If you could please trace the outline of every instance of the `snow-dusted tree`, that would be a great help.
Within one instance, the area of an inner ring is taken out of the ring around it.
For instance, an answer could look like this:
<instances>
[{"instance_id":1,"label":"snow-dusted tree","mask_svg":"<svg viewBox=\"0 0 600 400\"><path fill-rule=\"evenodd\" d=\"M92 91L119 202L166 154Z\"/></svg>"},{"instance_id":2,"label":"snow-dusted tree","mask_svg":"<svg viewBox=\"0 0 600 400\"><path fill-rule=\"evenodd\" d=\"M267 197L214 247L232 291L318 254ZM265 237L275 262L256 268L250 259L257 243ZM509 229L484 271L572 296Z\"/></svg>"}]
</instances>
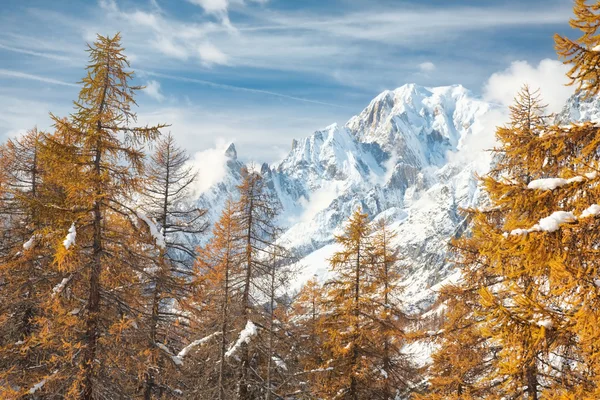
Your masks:
<instances>
[{"instance_id":1,"label":"snow-dusted tree","mask_svg":"<svg viewBox=\"0 0 600 400\"><path fill-rule=\"evenodd\" d=\"M57 132L44 138L44 184L60 195L42 201L38 207L46 217L48 227L33 231L55 258L47 267L47 280L40 314L34 321L40 328L20 344L22 352L40 351L37 368L21 378L20 393L84 399L131 397L137 390L140 369L135 356L142 348L136 329L142 298L139 288L139 274L149 262L146 237L135 226L136 215L130 207L133 195L141 190L144 145L156 138L161 127L131 127L136 118L133 111L135 87L128 85L133 74L120 46L120 36L110 38L99 36L94 45L89 47L90 63L73 113L68 119L52 116Z\"/></svg>"},{"instance_id":2,"label":"snow-dusted tree","mask_svg":"<svg viewBox=\"0 0 600 400\"><path fill-rule=\"evenodd\" d=\"M540 137L549 129L544 118L544 108L537 93L524 86L511 109L511 120L508 126L497 129L498 148L495 167L482 181L492 204L490 210L469 210L473 226L471 236L455 241L456 259L464 274L461 286L446 288L442 297L447 303L448 310L440 341L442 346L435 356L432 370L440 375L431 377L432 392L437 395L511 396L538 399L544 377L545 383L551 382L553 373L546 350L564 351L565 342L554 335L550 339L546 334L545 322L551 307L544 295L544 287L549 284L545 262L538 264L532 261L528 252L524 252L522 245L514 243L513 236L503 233L525 223L532 226L543 216L537 211L539 199L536 192L527 188L546 173L539 158L540 152L546 154L540 146ZM556 167L554 160L548 160L547 171ZM464 343L471 343L471 347L460 350ZM460 361L453 355L458 350ZM458 295L462 299L458 302L453 297Z\"/></svg>"},{"instance_id":3,"label":"snow-dusted tree","mask_svg":"<svg viewBox=\"0 0 600 400\"><path fill-rule=\"evenodd\" d=\"M30 334L36 307L36 279L41 277L43 263L48 262L47 251L45 258L41 258L41 253L35 249L36 239L33 235L43 224L37 203L41 190L41 168L40 153L42 149L43 134L34 128L18 138L8 140L0 150L0 159L4 177L3 183L2 203L0 209L0 228L1 232L0 253L0 281L4 283L1 292L7 296L1 303L3 306L2 315L11 317L6 320L7 324L0 327L1 337L6 340L19 341Z\"/></svg>"},{"instance_id":4,"label":"snow-dusted tree","mask_svg":"<svg viewBox=\"0 0 600 400\"><path fill-rule=\"evenodd\" d=\"M175 341L186 342L186 334L183 330L183 324L173 324L182 317L178 311L183 308L177 305L178 300L188 296L189 277L192 273L192 267L196 254L191 236L198 237L207 227L202 218L206 211L188 205L189 190L196 176L189 164L189 157L184 150L178 147L171 133L157 140L156 148L146 167L146 176L142 198L143 204L140 216L144 219L149 219L154 231L159 237L155 238L156 247L154 253L155 257L152 265L144 269L148 288L149 303L145 325L148 329L149 345L149 356L145 378L144 399L151 399L154 392L159 397L172 391L166 382L174 377L162 370L173 364L169 361L165 362L161 357L167 356L157 348L156 343L160 341Z\"/></svg>"},{"instance_id":5,"label":"snow-dusted tree","mask_svg":"<svg viewBox=\"0 0 600 400\"><path fill-rule=\"evenodd\" d=\"M492 363L482 376L474 379L478 398L594 398L598 396L600 333L593 327L599 316L598 290L599 266L597 261L598 221L600 195L598 188L600 129L591 122L566 125L547 125L541 115L539 101L525 88L512 111L512 124L498 130L500 163L482 182L493 206L485 210L472 210L473 222L472 236L456 242L464 279L463 289L478 292L478 302L471 302L473 311L466 313L465 329L475 329L475 336L486 338L489 349L497 345L498 351L484 358ZM583 1L575 1L576 18L572 24L584 31L584 35L577 43L557 36L557 47L560 54L574 64L569 74L585 95L596 95L600 83L594 79L600 59L596 50L600 39L595 33L600 22L598 5L589 6ZM440 352L448 352L449 345L458 346L461 336L451 337L452 325L446 327L448 340ZM442 369L442 365L434 366L436 371ZM528 102L534 107L521 107ZM436 362L445 359L433 356Z\"/></svg>"},{"instance_id":6,"label":"snow-dusted tree","mask_svg":"<svg viewBox=\"0 0 600 400\"><path fill-rule=\"evenodd\" d=\"M266 271L258 281L258 288L266 300L262 318L260 322L264 329L264 334L259 336L258 349L266 361L261 374L264 380L264 400L284 398L287 393L292 393L295 384L293 372L288 367L286 360L291 357L293 352L289 334L290 323L289 319L290 303L287 293L289 289L289 283L293 276L296 259L286 248L280 245L273 244L265 250L268 254L265 260Z\"/></svg>"},{"instance_id":7,"label":"snow-dusted tree","mask_svg":"<svg viewBox=\"0 0 600 400\"><path fill-rule=\"evenodd\" d=\"M241 300L244 277L241 267L243 261L244 247L241 239L241 230L235 217L235 204L228 200L219 220L214 225L211 238L208 243L200 248L196 263L192 297L188 299L186 308L192 316L190 330L203 337L216 335L215 340L197 349L190 355L191 363L185 365L184 370L190 391L183 394L193 398L215 398L222 400L235 397L237 373L229 361L230 353L228 353L233 335L243 328L246 321L242 321L240 317L242 308ZM203 368L199 369L195 366L202 362ZM215 360L215 362L206 362L206 360Z\"/></svg>"},{"instance_id":8,"label":"snow-dusted tree","mask_svg":"<svg viewBox=\"0 0 600 400\"><path fill-rule=\"evenodd\" d=\"M35 128L17 138L8 140L0 149L0 241L0 382L4 382L0 389L0 397L6 398L17 397L20 389L32 382L42 379L47 370L43 367L35 369L44 350L39 348L23 351L24 344L40 330L38 319L44 311L42 305L48 292L52 287L50 282L57 274L48 267L53 255L39 233L49 225L39 204L53 194L43 183L42 175L44 163L42 159L44 135ZM31 374L24 372L32 370Z\"/></svg>"},{"instance_id":9,"label":"snow-dusted tree","mask_svg":"<svg viewBox=\"0 0 600 400\"><path fill-rule=\"evenodd\" d=\"M259 277L267 275L271 267L270 256L274 251L275 243L280 231L276 224L278 209L276 202L266 190L263 177L257 172L244 169L242 173L243 181L238 187L239 193L239 199L236 203L235 218L241 231L240 239L243 244L243 259L242 266L243 276L241 306L241 320L246 321L247 327L255 326L264 314L261 305L265 299L257 285ZM256 346L251 346L245 341L240 341L239 352L240 365L237 386L237 397L242 400L260 398L264 388L263 379L251 364L259 359Z\"/></svg>"}]
</instances>

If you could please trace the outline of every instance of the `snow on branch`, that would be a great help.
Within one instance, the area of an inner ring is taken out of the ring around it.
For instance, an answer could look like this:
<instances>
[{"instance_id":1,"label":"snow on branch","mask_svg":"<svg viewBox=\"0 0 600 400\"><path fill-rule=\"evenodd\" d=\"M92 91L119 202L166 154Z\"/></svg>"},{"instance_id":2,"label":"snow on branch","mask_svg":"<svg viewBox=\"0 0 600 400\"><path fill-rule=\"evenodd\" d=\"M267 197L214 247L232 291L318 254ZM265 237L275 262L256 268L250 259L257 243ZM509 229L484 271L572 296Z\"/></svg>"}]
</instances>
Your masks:
<instances>
[{"instance_id":1,"label":"snow on branch","mask_svg":"<svg viewBox=\"0 0 600 400\"><path fill-rule=\"evenodd\" d=\"M177 366L182 366L184 357L194 348L207 342L213 338L221 334L223 332L216 332L201 339L196 340L192 342L185 347L176 355L171 352L164 344L157 342L155 344L156 346L167 354Z\"/></svg>"},{"instance_id":2,"label":"snow on branch","mask_svg":"<svg viewBox=\"0 0 600 400\"><path fill-rule=\"evenodd\" d=\"M73 275L69 275L68 277L63 278L61 282L54 287L52 291L52 297L54 297L62 292L68 283L70 282L73 277Z\"/></svg>"},{"instance_id":3,"label":"snow on branch","mask_svg":"<svg viewBox=\"0 0 600 400\"><path fill-rule=\"evenodd\" d=\"M580 217L575 216L573 212L561 211L556 211L549 216L541 219L538 223L528 229L521 228L512 230L510 233L506 232L504 233L504 237L508 237L510 235L525 235L532 232L547 232L551 233L557 231L562 224L575 222L582 219L598 215L600 214L600 205L596 204L593 204L583 211L579 216Z\"/></svg>"},{"instance_id":4,"label":"snow on branch","mask_svg":"<svg viewBox=\"0 0 600 400\"><path fill-rule=\"evenodd\" d=\"M594 204L593 204L585 210L582 213L579 217L580 219L585 218L592 216L594 216L600 214L600 205Z\"/></svg>"},{"instance_id":5,"label":"snow on branch","mask_svg":"<svg viewBox=\"0 0 600 400\"><path fill-rule=\"evenodd\" d=\"M44 378L39 382L33 385L28 392L30 394L35 394L38 390L42 389L47 382L48 377L47 377L45 378ZM58 371L56 370L50 375L55 375Z\"/></svg>"},{"instance_id":6,"label":"snow on branch","mask_svg":"<svg viewBox=\"0 0 600 400\"><path fill-rule=\"evenodd\" d=\"M47 379L44 378L39 382L34 385L28 392L30 394L34 394L44 386L47 380Z\"/></svg>"},{"instance_id":7,"label":"snow on branch","mask_svg":"<svg viewBox=\"0 0 600 400\"><path fill-rule=\"evenodd\" d=\"M248 320L246 325L244 329L240 332L238 340L229 348L225 355L228 358L234 355L244 343L249 344L252 338L257 335L258 331L257 327L252 321Z\"/></svg>"},{"instance_id":8,"label":"snow on branch","mask_svg":"<svg viewBox=\"0 0 600 400\"><path fill-rule=\"evenodd\" d=\"M203 338L192 342L185 347L180 351L176 357L181 360L190 352L193 348L203 344L215 337L221 334L223 332L216 332Z\"/></svg>"},{"instance_id":9,"label":"snow on branch","mask_svg":"<svg viewBox=\"0 0 600 400\"><path fill-rule=\"evenodd\" d=\"M73 222L70 228L69 227L68 233L64 241L63 242L64 247L68 250L74 243L75 245L76 233L76 228L74 223Z\"/></svg>"},{"instance_id":10,"label":"snow on branch","mask_svg":"<svg viewBox=\"0 0 600 400\"><path fill-rule=\"evenodd\" d=\"M288 371L286 363L279 357L277 356L272 356L272 359L275 363L277 368L278 368L283 371Z\"/></svg>"},{"instance_id":11,"label":"snow on branch","mask_svg":"<svg viewBox=\"0 0 600 400\"><path fill-rule=\"evenodd\" d=\"M31 249L35 244L36 238L37 240L37 235L33 235L28 241L23 244L23 249L26 251Z\"/></svg>"},{"instance_id":12,"label":"snow on branch","mask_svg":"<svg viewBox=\"0 0 600 400\"><path fill-rule=\"evenodd\" d=\"M149 229L151 234L155 240L157 246L163 249L167 246L165 242L164 237L159 230L157 226L155 221L152 220L147 216L143 213L139 211L135 211L135 212L139 219L145 222Z\"/></svg>"},{"instance_id":13,"label":"snow on branch","mask_svg":"<svg viewBox=\"0 0 600 400\"><path fill-rule=\"evenodd\" d=\"M578 182L582 182L586 179L591 180L597 177L597 172L586 173L584 176L576 176L572 178L567 179L559 178L549 178L537 179L532 181L527 185L528 189L537 190L552 190L569 184Z\"/></svg>"},{"instance_id":14,"label":"snow on branch","mask_svg":"<svg viewBox=\"0 0 600 400\"><path fill-rule=\"evenodd\" d=\"M547 217L540 219L539 223L528 229L522 229L522 228L511 230L510 235L525 235L532 232L554 232L559 229L561 224L566 223L574 222L578 219L572 212L562 211L557 211ZM509 234L505 232L504 236L507 237Z\"/></svg>"}]
</instances>

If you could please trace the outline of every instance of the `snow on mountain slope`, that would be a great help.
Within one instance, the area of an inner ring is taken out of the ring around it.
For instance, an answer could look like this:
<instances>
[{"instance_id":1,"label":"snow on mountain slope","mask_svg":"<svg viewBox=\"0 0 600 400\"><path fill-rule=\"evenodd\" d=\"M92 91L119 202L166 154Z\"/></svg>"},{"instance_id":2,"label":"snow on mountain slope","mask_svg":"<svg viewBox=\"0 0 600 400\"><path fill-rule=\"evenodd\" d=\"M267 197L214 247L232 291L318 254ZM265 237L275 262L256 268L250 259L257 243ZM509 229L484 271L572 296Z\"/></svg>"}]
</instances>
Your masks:
<instances>
[{"instance_id":1,"label":"snow on mountain slope","mask_svg":"<svg viewBox=\"0 0 600 400\"><path fill-rule=\"evenodd\" d=\"M490 161L487 152L466 157L454 157L472 138L481 133L480 120L493 107L475 98L462 86L426 88L411 84L380 94L358 115L350 119L344 127L334 124L301 140L294 140L289 154L273 167L263 163L261 170L268 187L280 202L282 210L281 222L287 229L281 240L303 255L306 269L294 288L315 274L322 280L327 276L326 260L334 252L333 237L353 211L360 206L373 218L390 217L399 236L397 242L406 265L407 297L419 295L419 304L414 307L425 308L431 301L431 296L423 296L424 289L444 279L450 273L446 259L448 239L465 227L459 209L477 204L479 195L474 172L484 172ZM222 181L200 196L197 204L209 210L211 220L215 221L226 199L240 182L239 170L242 166L231 145L227 163L228 173Z\"/></svg>"}]
</instances>

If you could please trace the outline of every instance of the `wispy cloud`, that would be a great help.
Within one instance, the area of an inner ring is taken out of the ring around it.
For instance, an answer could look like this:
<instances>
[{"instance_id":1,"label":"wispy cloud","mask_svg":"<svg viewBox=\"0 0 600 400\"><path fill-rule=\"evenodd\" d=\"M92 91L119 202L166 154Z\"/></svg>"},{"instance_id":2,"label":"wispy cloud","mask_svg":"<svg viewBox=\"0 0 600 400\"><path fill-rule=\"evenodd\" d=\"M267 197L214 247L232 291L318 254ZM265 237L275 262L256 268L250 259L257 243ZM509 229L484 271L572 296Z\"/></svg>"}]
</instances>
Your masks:
<instances>
[{"instance_id":1,"label":"wispy cloud","mask_svg":"<svg viewBox=\"0 0 600 400\"><path fill-rule=\"evenodd\" d=\"M183 82L193 83L208 86L215 88L252 93L261 94L291 100L307 103L332 107L347 109L349 109L349 107L343 105L330 103L316 100L288 95L281 93L265 90L225 84L204 80L166 74L144 70L137 70L141 73L151 76Z\"/></svg>"},{"instance_id":2,"label":"wispy cloud","mask_svg":"<svg viewBox=\"0 0 600 400\"><path fill-rule=\"evenodd\" d=\"M229 4L228 0L187 0L191 3L197 5L201 7L208 13L226 13L228 8Z\"/></svg>"},{"instance_id":3,"label":"wispy cloud","mask_svg":"<svg viewBox=\"0 0 600 400\"><path fill-rule=\"evenodd\" d=\"M4 69L0 69L0 76L10 77L12 78L32 80L51 84L69 86L74 87L78 87L79 85L55 79L37 75Z\"/></svg>"},{"instance_id":4,"label":"wispy cloud","mask_svg":"<svg viewBox=\"0 0 600 400\"><path fill-rule=\"evenodd\" d=\"M71 61L71 58L64 56L55 54L24 49L10 46L0 43L0 49L8 50L9 51L24 54L50 59L61 61Z\"/></svg>"},{"instance_id":5,"label":"wispy cloud","mask_svg":"<svg viewBox=\"0 0 600 400\"><path fill-rule=\"evenodd\" d=\"M200 57L204 64L211 66L215 64L226 65L228 61L227 55L225 54L212 44L209 42L204 42L199 45L198 50Z\"/></svg>"}]
</instances>

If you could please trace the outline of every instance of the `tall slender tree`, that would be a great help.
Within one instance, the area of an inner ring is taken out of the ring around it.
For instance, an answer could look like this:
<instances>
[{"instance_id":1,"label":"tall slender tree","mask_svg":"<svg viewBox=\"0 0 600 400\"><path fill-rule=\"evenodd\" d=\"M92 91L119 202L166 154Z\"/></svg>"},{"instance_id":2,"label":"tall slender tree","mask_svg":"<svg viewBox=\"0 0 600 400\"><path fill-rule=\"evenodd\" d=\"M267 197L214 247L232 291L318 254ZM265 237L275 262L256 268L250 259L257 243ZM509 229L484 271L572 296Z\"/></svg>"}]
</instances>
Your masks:
<instances>
[{"instance_id":1,"label":"tall slender tree","mask_svg":"<svg viewBox=\"0 0 600 400\"><path fill-rule=\"evenodd\" d=\"M178 300L187 297L189 293L189 277L192 273L192 264L197 255L192 242L207 228L202 218L206 211L188 205L189 190L196 177L189 163L189 157L182 148L177 147L174 137L169 133L158 141L146 169L146 178L143 195L142 218L156 221L156 229L160 237L156 239L157 246L153 266L144 269L147 275L150 305L146 324L148 328L150 360L145 378L144 398L150 400L155 392L159 397L166 392L170 392L168 385L158 382L174 375L163 371L170 362L165 363L160 357L166 356L155 346L159 339L164 342L168 334L171 340L184 341L187 335L183 330L183 324L173 325L181 316L181 306L177 305Z\"/></svg>"},{"instance_id":2,"label":"tall slender tree","mask_svg":"<svg viewBox=\"0 0 600 400\"><path fill-rule=\"evenodd\" d=\"M194 397L217 398L221 400L235 397L235 387L236 371L230 363L228 355L229 345L232 339L232 332L243 329L245 322L240 320L242 292L244 277L241 267L243 260L244 247L241 239L241 229L235 217L235 204L228 200L219 220L214 225L211 238L206 245L200 248L196 264L194 282L194 291L187 308L192 314L192 331L201 332L204 337L218 332L219 337L209 345L199 348L197 353L192 355L195 360L213 359L217 360L199 372L194 365L186 366L186 371Z\"/></svg>"},{"instance_id":3,"label":"tall slender tree","mask_svg":"<svg viewBox=\"0 0 600 400\"><path fill-rule=\"evenodd\" d=\"M236 218L242 233L240 238L244 244L244 261L242 266L244 277L241 302L242 306L241 315L242 320L248 321L252 324L260 318L261 312L259 306L261 302L260 293L257 287L257 277L263 276L269 272L269 257L273 250L280 231L276 224L276 217L278 213L278 207L275 201L266 190L263 177L257 172L244 169L242 173L244 181L238 186L239 194L239 199L236 203ZM237 395L240 400L259 398L263 387L262 379L251 365L254 357L247 343L243 342L240 349L240 364L238 380Z\"/></svg>"},{"instance_id":4,"label":"tall slender tree","mask_svg":"<svg viewBox=\"0 0 600 400\"><path fill-rule=\"evenodd\" d=\"M136 117L132 109L136 87L129 84L133 76L120 44L120 35L111 38L99 36L94 45L89 47L90 62L74 112L68 119L52 116L57 132L47 137L44 144L45 164L43 181L61 196L43 201L38 207L48 216L49 228L34 231L50 246L54 259L50 265L52 277L44 294L43 311L36 322L42 329L26 341L27 348L43 349L44 353L38 360L44 375L31 374L28 384L22 385L23 391L42 395L51 393L66 398L92 399L131 396L137 386L138 366L134 362L139 346L135 333L136 319L140 312L138 276L150 257L145 252L145 237L135 226L136 215L130 207L134 194L140 191L144 157L143 146L155 139L163 125L148 127L132 127Z\"/></svg>"},{"instance_id":5,"label":"tall slender tree","mask_svg":"<svg viewBox=\"0 0 600 400\"><path fill-rule=\"evenodd\" d=\"M48 223L38 205L52 193L44 186L42 176L44 162L42 157L44 137L43 133L34 128L18 138L9 140L0 149L0 243L0 381L6 382L0 390L0 396L9 398L18 396L18 391L30 382L43 377L46 372L44 368L35 369L29 374L24 372L36 367L41 352L39 348L29 348L27 344L30 338L38 332L40 327L37 321L43 311L44 296L51 287L47 281L55 275L48 267L53 256L45 244L40 232L47 227Z\"/></svg>"},{"instance_id":6,"label":"tall slender tree","mask_svg":"<svg viewBox=\"0 0 600 400\"><path fill-rule=\"evenodd\" d=\"M410 318L404 310L400 298L402 294L400 262L398 251L393 244L397 236L390 226L390 221L385 218L381 218L374 223L372 227L373 232L370 238L370 249L373 265L372 275L379 298L373 298L377 305L373 313L370 317L376 325L372 337L376 344L374 350L375 366L379 369L381 378L372 383L375 397L387 400L394 399L399 392L405 392L412 388L416 370L407 355L403 354L402 349L408 342L405 331L408 327Z\"/></svg>"},{"instance_id":7,"label":"tall slender tree","mask_svg":"<svg viewBox=\"0 0 600 400\"><path fill-rule=\"evenodd\" d=\"M329 370L328 379L321 389L323 395L333 398L357 400L371 395L370 384L375 378L374 374L379 373L374 371L371 358L373 345L370 335L373 329L372 320L366 316L374 313L376 307L372 299L376 294L376 286L372 277L368 272L373 266L369 237L372 231L368 219L368 215L357 209L350 218L342 235L336 236L336 242L343 248L334 254L330 260L331 268L337 277L326 283L327 295L325 302L328 312L324 322L324 328L328 336L324 344L334 357L322 367Z\"/></svg>"}]
</instances>

